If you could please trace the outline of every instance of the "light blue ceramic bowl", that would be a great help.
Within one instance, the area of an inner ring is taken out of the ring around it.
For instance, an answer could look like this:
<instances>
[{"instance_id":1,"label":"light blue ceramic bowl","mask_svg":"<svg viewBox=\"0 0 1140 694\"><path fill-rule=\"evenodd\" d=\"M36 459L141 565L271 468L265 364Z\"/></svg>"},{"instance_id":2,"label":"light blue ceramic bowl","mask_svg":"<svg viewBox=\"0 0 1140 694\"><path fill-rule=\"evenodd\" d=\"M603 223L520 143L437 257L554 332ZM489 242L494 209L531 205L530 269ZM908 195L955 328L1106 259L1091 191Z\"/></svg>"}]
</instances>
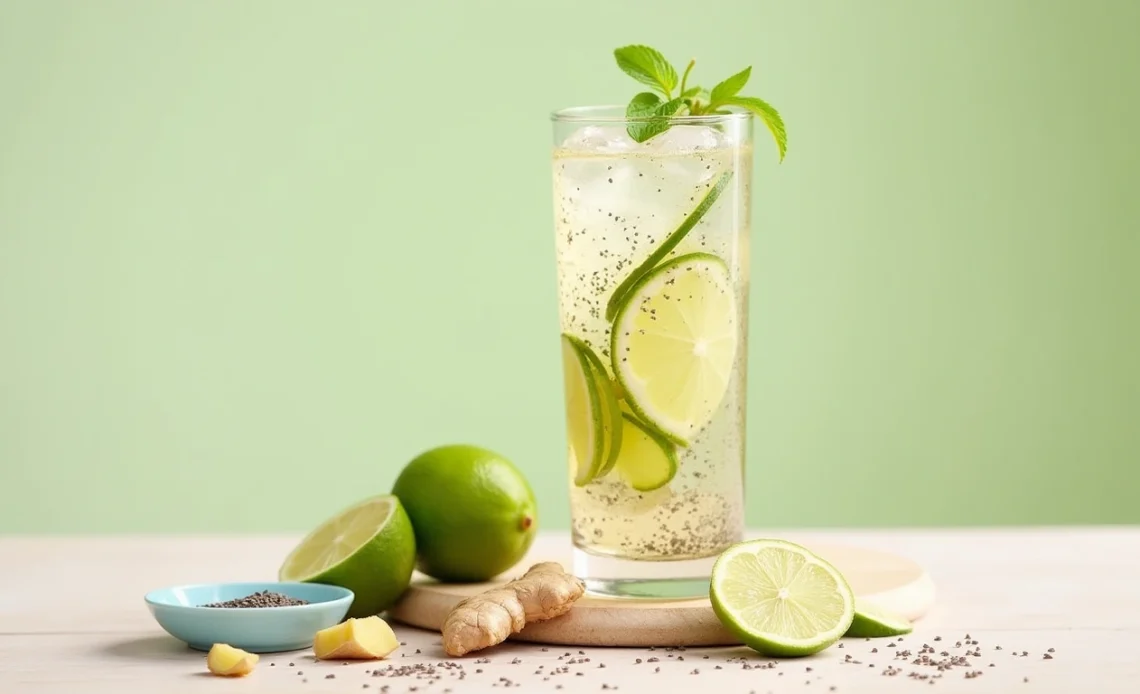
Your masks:
<instances>
[{"instance_id":1,"label":"light blue ceramic bowl","mask_svg":"<svg viewBox=\"0 0 1140 694\"><path fill-rule=\"evenodd\" d=\"M344 588L325 584L290 582L236 582L175 586L155 590L145 595L145 601L154 618L168 633L197 650L208 650L215 643L224 643L250 652L263 653L297 650L311 647L316 631L341 623L354 599L353 591ZM200 605L231 600L266 590L308 601L308 605L248 608L208 608Z\"/></svg>"}]
</instances>

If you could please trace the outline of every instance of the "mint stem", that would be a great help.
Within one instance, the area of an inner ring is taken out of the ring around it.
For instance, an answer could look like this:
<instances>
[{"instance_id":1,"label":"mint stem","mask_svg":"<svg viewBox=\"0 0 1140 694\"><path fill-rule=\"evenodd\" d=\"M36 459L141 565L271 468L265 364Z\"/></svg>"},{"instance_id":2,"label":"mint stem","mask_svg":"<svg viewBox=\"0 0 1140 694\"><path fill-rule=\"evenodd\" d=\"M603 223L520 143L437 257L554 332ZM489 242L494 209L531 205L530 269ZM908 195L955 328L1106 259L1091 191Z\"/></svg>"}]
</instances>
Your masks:
<instances>
[{"instance_id":1,"label":"mint stem","mask_svg":"<svg viewBox=\"0 0 1140 694\"><path fill-rule=\"evenodd\" d=\"M695 59L691 59L683 73L681 81L680 90L680 94L684 95L686 91L687 79L691 71L695 64Z\"/></svg>"},{"instance_id":2,"label":"mint stem","mask_svg":"<svg viewBox=\"0 0 1140 694\"><path fill-rule=\"evenodd\" d=\"M733 170L727 170L686 218L658 247L645 261L632 271L628 277L616 288L607 305L605 317L607 321L612 321L630 290L639 280L665 258L701 220L727 186L733 174Z\"/></svg>"}]
</instances>

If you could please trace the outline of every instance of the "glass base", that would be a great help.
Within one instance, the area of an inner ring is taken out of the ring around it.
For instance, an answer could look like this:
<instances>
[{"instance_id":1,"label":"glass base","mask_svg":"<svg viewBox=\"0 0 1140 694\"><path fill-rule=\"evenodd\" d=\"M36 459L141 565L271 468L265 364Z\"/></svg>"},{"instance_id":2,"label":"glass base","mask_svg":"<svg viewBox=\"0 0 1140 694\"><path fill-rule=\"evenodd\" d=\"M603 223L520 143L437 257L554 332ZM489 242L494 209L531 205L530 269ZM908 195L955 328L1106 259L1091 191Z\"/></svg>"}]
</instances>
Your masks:
<instances>
[{"instance_id":1,"label":"glass base","mask_svg":"<svg viewBox=\"0 0 1140 694\"><path fill-rule=\"evenodd\" d=\"M699 559L671 561L634 560L591 554L575 547L573 551L573 574L583 580L587 593L595 596L621 598L664 599L691 599L708 597L711 572L717 556Z\"/></svg>"}]
</instances>

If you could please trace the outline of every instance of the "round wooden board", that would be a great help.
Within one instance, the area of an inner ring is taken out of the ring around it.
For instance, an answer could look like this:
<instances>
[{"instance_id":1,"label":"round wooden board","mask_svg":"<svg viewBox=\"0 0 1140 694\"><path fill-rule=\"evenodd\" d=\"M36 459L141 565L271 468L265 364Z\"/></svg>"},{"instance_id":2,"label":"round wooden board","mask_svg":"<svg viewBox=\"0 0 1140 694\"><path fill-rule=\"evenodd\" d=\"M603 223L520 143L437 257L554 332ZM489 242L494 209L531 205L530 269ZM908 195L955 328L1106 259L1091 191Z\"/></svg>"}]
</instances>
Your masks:
<instances>
[{"instance_id":1,"label":"round wooden board","mask_svg":"<svg viewBox=\"0 0 1140 694\"><path fill-rule=\"evenodd\" d=\"M708 599L658 601L642 599L613 599L586 594L582 597L566 615L549 621L532 623L510 638L518 641L563 645L621 647L739 645L738 641L718 621ZM835 565L846 577L857 597L869 600L914 620L923 617L934 604L935 586L925 571L913 561L890 553L855 547L803 543ZM442 584L417 574L410 588L388 614L393 620L412 626L439 631L448 613L460 601L519 575L532 564L546 560L560 561L564 567L571 567L568 554L564 556L531 556L495 581L478 584Z\"/></svg>"}]
</instances>

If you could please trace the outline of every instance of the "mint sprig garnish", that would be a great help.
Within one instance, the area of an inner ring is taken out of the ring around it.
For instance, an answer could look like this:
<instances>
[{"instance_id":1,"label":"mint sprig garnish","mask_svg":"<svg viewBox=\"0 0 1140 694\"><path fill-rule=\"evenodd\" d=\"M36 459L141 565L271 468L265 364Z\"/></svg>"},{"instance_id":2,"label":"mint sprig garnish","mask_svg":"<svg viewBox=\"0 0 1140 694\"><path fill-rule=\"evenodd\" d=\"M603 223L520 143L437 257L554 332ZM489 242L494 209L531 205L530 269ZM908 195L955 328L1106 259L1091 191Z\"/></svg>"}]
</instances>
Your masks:
<instances>
[{"instance_id":1,"label":"mint sprig garnish","mask_svg":"<svg viewBox=\"0 0 1140 694\"><path fill-rule=\"evenodd\" d=\"M668 129L672 125L671 118L688 115L728 114L727 106L747 109L763 122L776 142L780 161L784 159L787 147L786 128L777 109L760 98L739 95L751 76L751 66L716 84L711 90L689 85L688 81L696 60L689 61L678 84L677 71L659 51L644 45L634 44L615 49L614 56L619 68L639 82L654 90L638 92L630 101L626 110L627 117L639 119L627 125L629 136L637 142L644 142Z\"/></svg>"}]
</instances>

